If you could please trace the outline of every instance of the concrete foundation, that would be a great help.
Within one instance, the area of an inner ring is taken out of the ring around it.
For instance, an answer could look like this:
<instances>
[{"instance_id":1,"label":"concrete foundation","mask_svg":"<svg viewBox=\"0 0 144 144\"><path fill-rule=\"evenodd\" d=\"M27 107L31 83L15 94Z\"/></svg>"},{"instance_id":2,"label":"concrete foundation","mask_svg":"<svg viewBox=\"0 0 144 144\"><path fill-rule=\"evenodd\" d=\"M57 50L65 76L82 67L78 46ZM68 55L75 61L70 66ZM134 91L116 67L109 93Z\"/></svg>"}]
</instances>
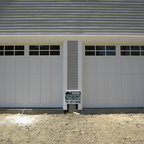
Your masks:
<instances>
[{"instance_id":1,"label":"concrete foundation","mask_svg":"<svg viewBox=\"0 0 144 144\"><path fill-rule=\"evenodd\" d=\"M108 114L123 113L144 113L144 108L126 108L104 109L86 109L80 110L82 111L77 110L77 106L75 105L69 105L68 109L69 110L65 111L61 109L0 109L0 114L19 114L17 113L24 114L45 114L43 113L50 114L59 114L72 113L76 112L82 114Z\"/></svg>"}]
</instances>

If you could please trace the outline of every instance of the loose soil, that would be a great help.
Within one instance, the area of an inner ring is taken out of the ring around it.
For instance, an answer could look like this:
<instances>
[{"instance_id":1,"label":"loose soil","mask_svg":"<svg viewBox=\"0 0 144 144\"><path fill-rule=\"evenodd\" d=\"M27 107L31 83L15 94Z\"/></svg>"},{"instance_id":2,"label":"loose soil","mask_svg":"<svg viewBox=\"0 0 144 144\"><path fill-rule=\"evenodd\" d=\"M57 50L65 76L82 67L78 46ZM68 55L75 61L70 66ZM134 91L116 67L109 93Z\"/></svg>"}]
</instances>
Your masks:
<instances>
[{"instance_id":1,"label":"loose soil","mask_svg":"<svg viewBox=\"0 0 144 144\"><path fill-rule=\"evenodd\" d=\"M144 144L144 114L97 114L93 115L73 113L69 113L65 114L42 114L36 115L14 114L0 114L0 144L58 144Z\"/></svg>"}]
</instances>

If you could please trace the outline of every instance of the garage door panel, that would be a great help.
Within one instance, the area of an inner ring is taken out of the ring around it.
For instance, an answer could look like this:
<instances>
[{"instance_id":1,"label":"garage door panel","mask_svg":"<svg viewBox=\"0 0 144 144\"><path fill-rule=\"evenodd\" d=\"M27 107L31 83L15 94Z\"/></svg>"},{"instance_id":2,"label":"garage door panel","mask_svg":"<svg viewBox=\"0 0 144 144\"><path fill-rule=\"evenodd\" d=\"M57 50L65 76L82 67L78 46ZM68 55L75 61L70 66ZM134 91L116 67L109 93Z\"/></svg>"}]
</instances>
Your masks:
<instances>
[{"instance_id":1,"label":"garage door panel","mask_svg":"<svg viewBox=\"0 0 144 144\"><path fill-rule=\"evenodd\" d=\"M51 97L51 67L50 69L51 64L49 63L51 63L49 58L43 58L45 59L41 59L41 104L45 104L50 105Z\"/></svg>"},{"instance_id":2,"label":"garage door panel","mask_svg":"<svg viewBox=\"0 0 144 144\"><path fill-rule=\"evenodd\" d=\"M131 74L132 72L132 64L133 64L131 60L132 59L125 58L121 58L120 61L119 65L120 69L119 75L120 74Z\"/></svg>"},{"instance_id":3,"label":"garage door panel","mask_svg":"<svg viewBox=\"0 0 144 144\"><path fill-rule=\"evenodd\" d=\"M121 93L121 83L120 78L118 74L110 74L110 76L108 80L109 81L108 84L108 89L110 89L109 94L110 99L109 100L110 104L112 107L115 106L120 107L122 102Z\"/></svg>"},{"instance_id":4,"label":"garage door panel","mask_svg":"<svg viewBox=\"0 0 144 144\"><path fill-rule=\"evenodd\" d=\"M136 74L135 75L133 78L133 83L134 89L143 90L144 88L144 84L143 86L144 82L144 75L140 75Z\"/></svg>"},{"instance_id":5,"label":"garage door panel","mask_svg":"<svg viewBox=\"0 0 144 144\"><path fill-rule=\"evenodd\" d=\"M5 86L4 88L5 82L5 69L4 71L5 67L5 61L2 59L0 59L0 104L6 103L5 102Z\"/></svg>"},{"instance_id":6,"label":"garage door panel","mask_svg":"<svg viewBox=\"0 0 144 144\"><path fill-rule=\"evenodd\" d=\"M94 81L91 77L92 76L87 77L86 80L85 91L87 89L91 91L94 89L95 85L94 86Z\"/></svg>"},{"instance_id":7,"label":"garage door panel","mask_svg":"<svg viewBox=\"0 0 144 144\"><path fill-rule=\"evenodd\" d=\"M62 92L63 90L61 85L62 80L61 75L62 77L62 62L60 57L49 57L49 58L31 59L30 62L30 93L29 100L30 98L30 103L41 104L39 105L43 106L47 105L47 107L62 107Z\"/></svg>"},{"instance_id":8,"label":"garage door panel","mask_svg":"<svg viewBox=\"0 0 144 144\"><path fill-rule=\"evenodd\" d=\"M30 77L29 82L30 80L29 84L30 82L29 98L29 103L33 103L38 104L40 103L40 81L41 83L40 78L40 67L41 69L40 64L40 59L30 59L30 67L29 71L30 69L30 74L29 79Z\"/></svg>"},{"instance_id":9,"label":"garage door panel","mask_svg":"<svg viewBox=\"0 0 144 144\"><path fill-rule=\"evenodd\" d=\"M60 75L62 73L61 68L61 64L62 62L60 58L51 58L51 68L52 74L56 75Z\"/></svg>"},{"instance_id":10,"label":"garage door panel","mask_svg":"<svg viewBox=\"0 0 144 144\"><path fill-rule=\"evenodd\" d=\"M98 107L102 105L106 105L105 100L106 99L104 95L104 92L102 91L97 91L95 97L95 105L93 106Z\"/></svg>"},{"instance_id":11,"label":"garage door panel","mask_svg":"<svg viewBox=\"0 0 144 144\"><path fill-rule=\"evenodd\" d=\"M88 76L82 79L84 79L84 83L87 84L85 86L85 90L86 92L86 88L90 87L89 88L90 91L94 89L93 81L94 79L94 64L93 66L94 62L93 63L91 59L87 59L88 61L86 63L86 68L83 72L85 76L86 75ZM93 79L92 77L93 75Z\"/></svg>"},{"instance_id":12,"label":"garage door panel","mask_svg":"<svg viewBox=\"0 0 144 144\"><path fill-rule=\"evenodd\" d=\"M124 74L126 75L122 75L120 78L121 82L121 90L122 104L124 106L132 106L133 102L133 85L132 81L133 83L132 75Z\"/></svg>"},{"instance_id":13,"label":"garage door panel","mask_svg":"<svg viewBox=\"0 0 144 144\"><path fill-rule=\"evenodd\" d=\"M134 90L133 94L134 96L134 104L136 107L140 105L142 107L144 104L144 94L143 96L144 91L143 90L135 89Z\"/></svg>"},{"instance_id":14,"label":"garage door panel","mask_svg":"<svg viewBox=\"0 0 144 144\"><path fill-rule=\"evenodd\" d=\"M63 88L62 90L62 84L61 82L62 78L61 80L62 75L61 60L62 59L57 58L53 59L55 58L52 58L51 65L51 73L52 71L51 76L51 104L54 106L58 106L62 107L62 105L63 99L61 98L62 92Z\"/></svg>"},{"instance_id":15,"label":"garage door panel","mask_svg":"<svg viewBox=\"0 0 144 144\"><path fill-rule=\"evenodd\" d=\"M144 61L143 57L140 59L135 59L132 61L133 65L132 70L134 75L135 74L141 74L139 75L143 74L144 76L144 62L142 61Z\"/></svg>"},{"instance_id":16,"label":"garage door panel","mask_svg":"<svg viewBox=\"0 0 144 144\"><path fill-rule=\"evenodd\" d=\"M51 60L50 58L45 58L41 59L41 74L44 75L50 75L50 72Z\"/></svg>"},{"instance_id":17,"label":"garage door panel","mask_svg":"<svg viewBox=\"0 0 144 144\"><path fill-rule=\"evenodd\" d=\"M24 79L25 76L17 76L16 79L16 103L24 103L22 104L27 103L28 103L29 99L28 101L28 89L27 85L28 81L27 78Z\"/></svg>"},{"instance_id":18,"label":"garage door panel","mask_svg":"<svg viewBox=\"0 0 144 144\"><path fill-rule=\"evenodd\" d=\"M133 80L133 90L134 100L136 104L137 105L141 104L142 106L144 103L144 75L140 75L136 74Z\"/></svg>"},{"instance_id":19,"label":"garage door panel","mask_svg":"<svg viewBox=\"0 0 144 144\"><path fill-rule=\"evenodd\" d=\"M29 61L29 66L30 64L29 68L30 72L30 76L34 74L35 75L40 75L41 68L40 70L41 66L40 68L41 61L40 58L30 58Z\"/></svg>"},{"instance_id":20,"label":"garage door panel","mask_svg":"<svg viewBox=\"0 0 144 144\"><path fill-rule=\"evenodd\" d=\"M113 58L111 59L111 58L108 58L106 59L106 64L107 66L105 66L105 69L108 74L119 74L119 72L120 72L121 68L120 68L120 64L122 64L120 63L119 59ZM125 66L125 67L127 67ZM130 69L128 68L128 69ZM127 69L127 68L126 68ZM127 70L126 70L127 71ZM124 72L125 72L125 71Z\"/></svg>"},{"instance_id":21,"label":"garage door panel","mask_svg":"<svg viewBox=\"0 0 144 144\"><path fill-rule=\"evenodd\" d=\"M113 105L115 102L115 96L117 95L116 88L117 81L116 80L116 74L108 74L106 77L105 84L106 90L106 94L105 94L107 97L107 104L111 106L113 106Z\"/></svg>"},{"instance_id":22,"label":"garage door panel","mask_svg":"<svg viewBox=\"0 0 144 144\"><path fill-rule=\"evenodd\" d=\"M18 59L20 58L16 59L16 102L17 104L21 103L25 104L23 103L28 103L28 76L27 78L28 72L27 63L26 59L22 58L24 59Z\"/></svg>"},{"instance_id":23,"label":"garage door panel","mask_svg":"<svg viewBox=\"0 0 144 144\"><path fill-rule=\"evenodd\" d=\"M50 79L50 75L42 75L41 78L41 104L45 104L50 105L51 97L51 92Z\"/></svg>"},{"instance_id":24,"label":"garage door panel","mask_svg":"<svg viewBox=\"0 0 144 144\"><path fill-rule=\"evenodd\" d=\"M86 108L90 108L94 106L95 104L95 99L94 95L95 97L95 92L93 91L86 91L88 90L84 91L84 95L83 98L84 96L83 100L83 104Z\"/></svg>"},{"instance_id":25,"label":"garage door panel","mask_svg":"<svg viewBox=\"0 0 144 144\"><path fill-rule=\"evenodd\" d=\"M104 75L105 69L105 59L99 58L101 59L97 58L96 58L92 61L94 61L94 65L95 71L98 75L99 74L103 73ZM90 63L89 62L89 64L90 64Z\"/></svg>"},{"instance_id":26,"label":"garage door panel","mask_svg":"<svg viewBox=\"0 0 144 144\"><path fill-rule=\"evenodd\" d=\"M15 81L16 77L15 79L16 74L15 69L15 59L11 58L8 58L5 62L5 100L7 104L10 104L15 103L16 99L15 85Z\"/></svg>"},{"instance_id":27,"label":"garage door panel","mask_svg":"<svg viewBox=\"0 0 144 144\"><path fill-rule=\"evenodd\" d=\"M94 62L91 58L86 58L85 63L86 64L85 67L86 67L85 72L88 74L93 74L94 73L93 69L94 71L94 64L93 66ZM91 72L90 70L91 68Z\"/></svg>"},{"instance_id":28,"label":"garage door panel","mask_svg":"<svg viewBox=\"0 0 144 144\"><path fill-rule=\"evenodd\" d=\"M40 75L31 75L30 78L30 83L29 98L29 103L36 103L37 104L38 103L39 105L40 101Z\"/></svg>"},{"instance_id":29,"label":"garage door panel","mask_svg":"<svg viewBox=\"0 0 144 144\"><path fill-rule=\"evenodd\" d=\"M97 72L94 78L90 78L93 79L93 83L92 81L94 88L95 86L95 91L104 91L105 87L105 76L102 76L102 74L97 74ZM90 83L90 82L89 81L89 83Z\"/></svg>"},{"instance_id":30,"label":"garage door panel","mask_svg":"<svg viewBox=\"0 0 144 144\"><path fill-rule=\"evenodd\" d=\"M51 78L51 104L57 106L62 106L62 100L60 96L61 94L60 79L59 75L52 75Z\"/></svg>"}]
</instances>

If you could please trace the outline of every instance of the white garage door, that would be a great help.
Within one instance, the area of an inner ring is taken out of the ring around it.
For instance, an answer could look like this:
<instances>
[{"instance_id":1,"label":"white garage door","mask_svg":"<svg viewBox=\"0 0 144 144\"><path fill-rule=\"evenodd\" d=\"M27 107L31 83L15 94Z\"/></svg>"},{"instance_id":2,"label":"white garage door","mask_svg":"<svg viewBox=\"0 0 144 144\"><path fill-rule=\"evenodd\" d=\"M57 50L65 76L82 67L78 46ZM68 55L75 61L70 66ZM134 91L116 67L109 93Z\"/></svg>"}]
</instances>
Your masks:
<instances>
[{"instance_id":1,"label":"white garage door","mask_svg":"<svg viewBox=\"0 0 144 144\"><path fill-rule=\"evenodd\" d=\"M20 45L1 45L0 48L0 107L62 107L63 98L62 89L63 91L62 84L62 79L63 81L62 75L63 75L62 71L63 67L62 62L62 48L58 45L32 45L28 46Z\"/></svg>"},{"instance_id":2,"label":"white garage door","mask_svg":"<svg viewBox=\"0 0 144 144\"><path fill-rule=\"evenodd\" d=\"M85 46L83 49L83 107L86 108L91 108L114 107L144 107L144 46L129 46L125 45L119 46L112 45L107 46L99 45L88 45L90 46Z\"/></svg>"}]
</instances>

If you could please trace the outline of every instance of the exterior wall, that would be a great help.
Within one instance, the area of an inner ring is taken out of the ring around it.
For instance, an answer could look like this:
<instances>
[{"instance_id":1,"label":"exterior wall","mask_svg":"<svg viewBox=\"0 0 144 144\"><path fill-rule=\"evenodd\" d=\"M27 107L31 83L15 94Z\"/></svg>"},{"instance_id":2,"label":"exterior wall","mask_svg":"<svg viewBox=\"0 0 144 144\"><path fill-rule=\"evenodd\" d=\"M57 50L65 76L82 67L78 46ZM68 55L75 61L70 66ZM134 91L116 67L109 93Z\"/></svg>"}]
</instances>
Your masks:
<instances>
[{"instance_id":1,"label":"exterior wall","mask_svg":"<svg viewBox=\"0 0 144 144\"><path fill-rule=\"evenodd\" d=\"M49 41L54 44L58 43L62 45L64 49L61 60L53 59L49 60L43 59L26 57L23 59L5 58L7 59L0 58L0 106L22 106L23 102L28 104L24 106L35 106L35 104L41 102L40 106L62 106L62 99L60 99L59 94L63 95L63 109L67 109L64 97L69 84L68 80L72 81L73 77L69 75L69 70L73 69L68 63L68 55L73 53L72 64L72 66L77 66L75 73L76 83L78 85L72 84L72 87L82 92L83 97L84 107L95 107L98 101L94 96L97 96L97 92L91 93L92 97L88 98L90 93L86 95L87 86L93 86L95 91L98 87L94 87L98 85L100 87L104 86L103 91L108 94L108 97L103 99L103 105L107 106L112 104L111 101L115 102L113 106L135 106L139 105L143 106L143 92L142 85L144 85L143 80L140 78L143 73L142 64L143 66L143 58L139 59L140 58L121 59L121 57L113 58L102 58L93 60L90 58L82 58L82 45L89 44L113 44L117 45L124 44L136 44L141 45L144 41L144 30L143 26L144 20L144 0L89 0L52 0L54 1L46 0L42 1L36 0L0 0L0 45L5 44L23 44L27 45L32 44L45 44ZM94 68L96 66L95 73L100 66L101 73L99 78L96 78L94 72L90 73L91 83L88 85L89 79L88 81L89 70ZM68 41L78 41L78 46L76 54L74 50L71 45L69 52L68 48ZM50 68L55 74L47 74L48 79L46 80L43 75L49 72ZM54 84L52 78L56 82L58 70L62 77L57 78L59 82ZM42 82L43 85L48 85L48 88L43 86L45 93L43 98L43 89L39 88ZM51 90L58 96L58 98L46 93ZM110 91L114 86L120 94L115 97L116 91ZM73 64L75 60L73 56L77 56L77 64ZM23 86L18 84L22 79L24 84ZM128 97L124 99L125 91L127 91ZM114 69L120 64L122 69ZM82 103L78 105L78 109L82 109ZM45 64L49 65L49 69L45 69ZM53 63L55 63L57 67L52 67ZM127 73L127 76L123 76L122 73ZM108 78L102 81L103 76ZM133 95L139 95L138 99ZM124 90L119 91L119 87ZM125 104L120 104L123 100ZM51 82L47 83L49 78ZM127 90L126 90L122 87L127 87ZM118 79L122 79L120 83ZM18 98L20 94L22 98ZM48 94L49 100L46 98ZM132 103L134 99L136 103ZM59 92L54 89L59 89ZM134 97L131 99L131 94ZM100 94L102 90L99 89ZM88 103L90 99L92 102ZM60 87L56 84L59 83ZM116 102L117 98L119 103ZM130 101L131 105L127 102ZM115 79L112 82L111 79Z\"/></svg>"},{"instance_id":2,"label":"exterior wall","mask_svg":"<svg viewBox=\"0 0 144 144\"><path fill-rule=\"evenodd\" d=\"M109 0L82 0L84 1L68 0L63 1L61 0L55 0L51 1L47 0L43 1L35 0L30 1L26 0L0 0L0 35L33 35L48 35L73 34L77 35L80 34L85 35L83 34L90 35L143 35L144 31L143 25L144 21L144 0Z\"/></svg>"}]
</instances>

